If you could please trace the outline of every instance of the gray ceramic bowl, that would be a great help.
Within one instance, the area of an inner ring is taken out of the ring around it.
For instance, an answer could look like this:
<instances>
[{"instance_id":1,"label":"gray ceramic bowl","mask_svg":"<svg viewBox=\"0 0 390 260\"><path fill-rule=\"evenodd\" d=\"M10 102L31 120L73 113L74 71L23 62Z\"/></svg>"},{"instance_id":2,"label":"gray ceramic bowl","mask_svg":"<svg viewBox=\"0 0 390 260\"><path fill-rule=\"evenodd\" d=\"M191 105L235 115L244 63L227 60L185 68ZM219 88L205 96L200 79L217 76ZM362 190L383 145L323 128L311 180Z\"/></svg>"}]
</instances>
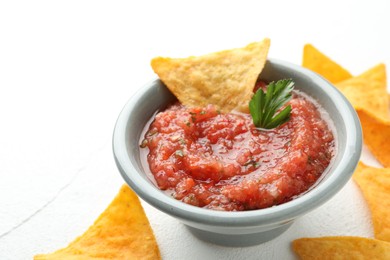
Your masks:
<instances>
[{"instance_id":1,"label":"gray ceramic bowl","mask_svg":"<svg viewBox=\"0 0 390 260\"><path fill-rule=\"evenodd\" d=\"M193 234L203 240L217 244L228 246L250 246L271 240L286 231L296 218L317 208L337 193L346 183L350 178L359 160L362 146L362 135L359 120L353 108L343 95L328 82L316 74L299 66L282 61L269 59L261 75L262 80L271 81L286 78L292 78L296 84L296 88L303 91L317 100L329 114L336 127L337 133L337 152L336 157L324 173L322 178L313 189L291 201L280 205L264 209L239 212L223 212L191 206L167 196L152 183L145 174L142 167L139 149L140 136L144 127L157 110L176 99L158 79L147 84L129 100L120 114L115 127L113 137L113 151L117 166L124 179L135 192L144 200L156 208L178 219L187 226Z\"/></svg>"}]
</instances>

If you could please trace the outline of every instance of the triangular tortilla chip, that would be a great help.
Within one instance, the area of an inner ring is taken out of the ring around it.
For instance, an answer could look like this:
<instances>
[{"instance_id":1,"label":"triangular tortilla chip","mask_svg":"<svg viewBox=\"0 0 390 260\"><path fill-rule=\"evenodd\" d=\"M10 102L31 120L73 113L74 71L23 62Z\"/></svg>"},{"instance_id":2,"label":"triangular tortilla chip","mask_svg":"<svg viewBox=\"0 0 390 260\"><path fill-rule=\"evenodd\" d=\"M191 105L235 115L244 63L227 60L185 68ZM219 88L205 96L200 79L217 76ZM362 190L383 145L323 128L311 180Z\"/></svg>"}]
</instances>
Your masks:
<instances>
[{"instance_id":1,"label":"triangular tortilla chip","mask_svg":"<svg viewBox=\"0 0 390 260\"><path fill-rule=\"evenodd\" d=\"M132 190L126 185L123 185L117 196L89 229L84 234L73 241L67 247L46 255L38 255L34 257L35 260L58 259L160 259L160 253L152 230L138 198Z\"/></svg>"},{"instance_id":2,"label":"triangular tortilla chip","mask_svg":"<svg viewBox=\"0 0 390 260\"><path fill-rule=\"evenodd\" d=\"M297 253L301 260L311 259L309 260L324 259L340 260L361 259L390 259L390 243L374 239L359 237L344 236L346 237L331 237L309 238L303 238L295 240L292 245L294 252Z\"/></svg>"},{"instance_id":3,"label":"triangular tortilla chip","mask_svg":"<svg viewBox=\"0 0 390 260\"><path fill-rule=\"evenodd\" d=\"M376 168L367 166L360 162L353 176L353 178L357 183L361 189L364 196L367 202L371 212L374 229L375 238L390 242L390 168Z\"/></svg>"},{"instance_id":4,"label":"triangular tortilla chip","mask_svg":"<svg viewBox=\"0 0 390 260\"><path fill-rule=\"evenodd\" d=\"M353 76L349 72L338 64L322 53L311 44L307 44L304 46L303 55L302 66L311 70L319 74L325 78L332 83L337 83L344 80L351 78Z\"/></svg>"},{"instance_id":5,"label":"triangular tortilla chip","mask_svg":"<svg viewBox=\"0 0 390 260\"><path fill-rule=\"evenodd\" d=\"M218 109L224 112L229 112L233 110L242 111L249 111L248 104L253 94L253 90L258 77L264 66L266 61L270 43L269 39L262 40L264 41L252 43L243 48L231 49L202 56L177 59L159 57L155 58L151 61L151 66L155 72L182 104L189 106L205 106L209 104L216 105Z\"/></svg>"},{"instance_id":6,"label":"triangular tortilla chip","mask_svg":"<svg viewBox=\"0 0 390 260\"><path fill-rule=\"evenodd\" d=\"M390 139L390 125L389 100L387 90L386 69L384 64L379 64L358 76L336 84L335 86L339 88L352 104L357 111L363 128L364 141L369 149L378 160L386 167L390 167L390 147L388 143Z\"/></svg>"},{"instance_id":7,"label":"triangular tortilla chip","mask_svg":"<svg viewBox=\"0 0 390 260\"><path fill-rule=\"evenodd\" d=\"M390 122L383 122L369 115L363 110L358 112L363 131L363 135L364 141L370 151L376 158L384 167L390 167L390 143L389 145L390 137Z\"/></svg>"},{"instance_id":8,"label":"triangular tortilla chip","mask_svg":"<svg viewBox=\"0 0 390 260\"><path fill-rule=\"evenodd\" d=\"M303 66L312 70L318 73L335 84L338 89L347 97L359 114L363 130L364 140L370 150L379 161L386 167L390 167L390 145L388 145L390 138L390 115L389 110L390 96L387 92L386 68L384 64L380 64L372 68L358 76L351 78L351 74L339 65L323 54L311 45L307 44L304 48L303 61ZM339 82L343 78L346 80Z\"/></svg>"},{"instance_id":9,"label":"triangular tortilla chip","mask_svg":"<svg viewBox=\"0 0 390 260\"><path fill-rule=\"evenodd\" d=\"M386 75L386 69L384 64L379 64L358 76L341 82L336 84L336 87L344 94L354 107L357 110L364 110L371 116L379 119L385 122L390 122L389 102L386 84L387 84Z\"/></svg>"}]
</instances>

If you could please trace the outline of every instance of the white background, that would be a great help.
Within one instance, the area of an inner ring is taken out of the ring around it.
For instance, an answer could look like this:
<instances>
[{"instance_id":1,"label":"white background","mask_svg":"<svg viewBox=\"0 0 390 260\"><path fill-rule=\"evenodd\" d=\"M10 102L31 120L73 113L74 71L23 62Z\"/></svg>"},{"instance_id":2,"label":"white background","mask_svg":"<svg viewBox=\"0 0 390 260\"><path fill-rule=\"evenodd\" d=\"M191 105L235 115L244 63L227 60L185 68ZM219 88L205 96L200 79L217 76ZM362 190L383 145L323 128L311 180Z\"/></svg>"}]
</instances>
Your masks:
<instances>
[{"instance_id":1,"label":"white background","mask_svg":"<svg viewBox=\"0 0 390 260\"><path fill-rule=\"evenodd\" d=\"M148 63L156 55L182 57L242 46L269 36L272 41L269 56L300 64L303 45L310 42L356 75L382 61L390 66L390 1L157 1L69 1L0 1L0 259L31 259L34 254L50 252L63 247L87 229L113 198L123 182L115 166L111 150L111 135L117 117L122 107L135 91L155 76ZM351 180L341 192L323 206L296 221L286 233L271 242L249 248L228 248L216 246L197 240L176 220L143 203L159 244L163 259L295 259L289 244L295 238L306 236L344 235L373 236L369 212L358 188ZM371 164L376 164L365 151L363 160Z\"/></svg>"}]
</instances>

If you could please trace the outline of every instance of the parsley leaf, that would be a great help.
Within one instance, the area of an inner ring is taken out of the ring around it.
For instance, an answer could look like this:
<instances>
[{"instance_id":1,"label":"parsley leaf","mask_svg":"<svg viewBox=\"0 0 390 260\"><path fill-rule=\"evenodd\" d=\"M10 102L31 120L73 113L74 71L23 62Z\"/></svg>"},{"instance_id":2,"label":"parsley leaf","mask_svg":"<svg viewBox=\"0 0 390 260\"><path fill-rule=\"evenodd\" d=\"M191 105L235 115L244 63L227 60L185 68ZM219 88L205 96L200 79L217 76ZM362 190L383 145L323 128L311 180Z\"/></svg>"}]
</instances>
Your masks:
<instances>
[{"instance_id":1,"label":"parsley leaf","mask_svg":"<svg viewBox=\"0 0 390 260\"><path fill-rule=\"evenodd\" d=\"M255 126L260 128L271 129L276 127L288 121L290 117L291 105L286 106L283 110L277 113L280 108L288 102L291 98L291 93L294 87L294 82L290 79L284 79L276 82L272 82L267 86L266 94L260 87L256 92L249 103L249 109L252 116L253 120Z\"/></svg>"}]
</instances>

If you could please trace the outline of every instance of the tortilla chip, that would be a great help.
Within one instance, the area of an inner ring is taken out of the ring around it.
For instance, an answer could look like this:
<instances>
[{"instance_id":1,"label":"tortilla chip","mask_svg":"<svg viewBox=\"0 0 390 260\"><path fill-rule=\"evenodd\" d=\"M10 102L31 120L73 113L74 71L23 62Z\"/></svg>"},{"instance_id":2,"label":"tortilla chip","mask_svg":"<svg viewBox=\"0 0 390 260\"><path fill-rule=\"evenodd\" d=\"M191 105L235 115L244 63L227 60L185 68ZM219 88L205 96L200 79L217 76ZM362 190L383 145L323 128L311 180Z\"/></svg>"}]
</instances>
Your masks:
<instances>
[{"instance_id":1,"label":"tortilla chip","mask_svg":"<svg viewBox=\"0 0 390 260\"><path fill-rule=\"evenodd\" d=\"M151 65L154 71L178 99L183 104L187 106L205 106L209 104L214 104L219 109L224 112L229 112L233 110L241 111L245 112L249 111L248 104L253 94L253 90L258 77L264 66L266 61L270 43L269 39L262 40L264 41L252 43L243 48L227 50L202 56L177 59L159 57L155 58L151 61Z\"/></svg>"},{"instance_id":2,"label":"tortilla chip","mask_svg":"<svg viewBox=\"0 0 390 260\"><path fill-rule=\"evenodd\" d=\"M293 241L292 247L294 251L302 260L309 259L326 259L339 260L346 259L344 260L357 259L390 259L390 243L383 241L360 237L344 236L346 237L331 237L309 238L303 238Z\"/></svg>"},{"instance_id":3,"label":"tortilla chip","mask_svg":"<svg viewBox=\"0 0 390 260\"><path fill-rule=\"evenodd\" d=\"M383 122L369 115L364 111L358 111L359 116L363 131L364 142L370 151L376 158L384 167L390 167L390 147L389 143L390 137L390 122Z\"/></svg>"},{"instance_id":4,"label":"tortilla chip","mask_svg":"<svg viewBox=\"0 0 390 260\"><path fill-rule=\"evenodd\" d=\"M337 83L344 80L351 78L353 76L349 72L338 64L322 53L311 44L305 44L303 52L303 57L302 66L311 70L319 74L325 78L332 83Z\"/></svg>"},{"instance_id":5,"label":"tortilla chip","mask_svg":"<svg viewBox=\"0 0 390 260\"><path fill-rule=\"evenodd\" d=\"M390 147L388 143L390 139L390 123L389 102L386 83L386 69L384 64L379 64L361 75L339 83L335 85L339 88L352 104L357 111L359 116L363 131L364 141L371 152L383 166L390 167Z\"/></svg>"},{"instance_id":6,"label":"tortilla chip","mask_svg":"<svg viewBox=\"0 0 390 260\"><path fill-rule=\"evenodd\" d=\"M310 44L304 46L303 61L303 66L316 72L335 84L338 89L344 94L358 112L362 125L365 143L376 158L386 167L390 167L390 146L387 144L390 139L390 114L389 110L390 100L390 96L387 92L386 68L384 64L380 64L372 68L358 76L351 78L351 74L339 65L323 54Z\"/></svg>"},{"instance_id":7,"label":"tortilla chip","mask_svg":"<svg viewBox=\"0 0 390 260\"><path fill-rule=\"evenodd\" d=\"M353 176L353 178L359 186L367 202L371 212L374 229L375 238L389 242L390 242L390 168L376 168L367 166L360 162Z\"/></svg>"},{"instance_id":8,"label":"tortilla chip","mask_svg":"<svg viewBox=\"0 0 390 260\"><path fill-rule=\"evenodd\" d=\"M123 185L117 196L89 229L84 234L73 241L67 247L46 255L38 255L34 257L35 260L58 259L160 259L160 253L152 230L138 198L132 190L127 185Z\"/></svg>"},{"instance_id":9,"label":"tortilla chip","mask_svg":"<svg viewBox=\"0 0 390 260\"><path fill-rule=\"evenodd\" d=\"M371 116L376 118L384 122L390 122L389 102L386 84L387 84L386 75L386 69L384 64L380 64L356 77L337 83L336 85L352 104L356 110L363 110Z\"/></svg>"}]
</instances>

